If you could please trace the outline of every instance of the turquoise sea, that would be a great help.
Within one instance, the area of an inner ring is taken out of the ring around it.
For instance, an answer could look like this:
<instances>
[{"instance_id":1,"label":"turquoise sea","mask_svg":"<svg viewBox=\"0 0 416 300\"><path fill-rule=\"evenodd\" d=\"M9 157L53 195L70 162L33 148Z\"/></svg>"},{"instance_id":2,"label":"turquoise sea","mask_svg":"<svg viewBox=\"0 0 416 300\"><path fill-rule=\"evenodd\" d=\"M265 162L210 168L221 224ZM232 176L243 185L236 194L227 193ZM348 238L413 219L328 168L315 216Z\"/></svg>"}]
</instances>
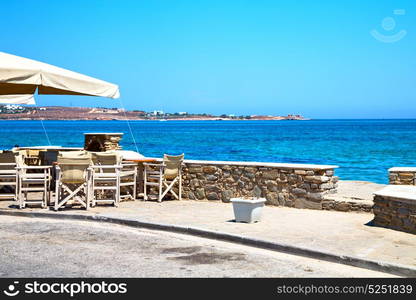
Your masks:
<instances>
[{"instance_id":1,"label":"turquoise sea","mask_svg":"<svg viewBox=\"0 0 416 300\"><path fill-rule=\"evenodd\" d=\"M189 159L280 162L293 163L333 164L341 167L335 172L343 180L364 180L387 184L387 169L393 166L416 166L416 120L311 120L309 121L134 121L129 121L140 153L147 156L160 157L163 153L176 154L185 153L185 157ZM135 150L135 146L126 121L43 121L52 145L71 146L83 146L83 132L123 132L124 136L121 143L124 149ZM16 144L20 146L47 145L47 141L40 121L0 121L0 149L8 149Z\"/></svg>"}]
</instances>

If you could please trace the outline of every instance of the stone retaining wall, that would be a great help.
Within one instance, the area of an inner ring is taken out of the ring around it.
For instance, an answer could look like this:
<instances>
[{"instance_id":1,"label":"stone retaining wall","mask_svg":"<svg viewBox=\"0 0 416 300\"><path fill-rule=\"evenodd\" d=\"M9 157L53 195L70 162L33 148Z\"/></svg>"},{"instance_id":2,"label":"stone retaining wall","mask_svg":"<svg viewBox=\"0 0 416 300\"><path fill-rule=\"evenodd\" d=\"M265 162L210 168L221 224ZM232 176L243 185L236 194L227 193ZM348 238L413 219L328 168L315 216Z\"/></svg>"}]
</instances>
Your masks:
<instances>
[{"instance_id":1,"label":"stone retaining wall","mask_svg":"<svg viewBox=\"0 0 416 300\"><path fill-rule=\"evenodd\" d=\"M323 196L336 190L338 177L334 176L334 170L338 166L331 166L291 164L236 162L196 161L187 160L183 169L183 197L195 200L207 200L229 202L231 198L245 196L263 197L267 200L266 204L301 208L322 209Z\"/></svg>"},{"instance_id":2,"label":"stone retaining wall","mask_svg":"<svg viewBox=\"0 0 416 300\"><path fill-rule=\"evenodd\" d=\"M373 207L373 201L357 200L352 199L348 201L340 201L325 197L324 201L322 203L322 209L327 210L331 210L347 212L351 211L358 212L371 212Z\"/></svg>"},{"instance_id":3,"label":"stone retaining wall","mask_svg":"<svg viewBox=\"0 0 416 300\"><path fill-rule=\"evenodd\" d=\"M374 203L373 210L375 216L373 222L375 225L394 229L411 233L416 234L416 201L412 200L400 199L400 198L382 195L375 195L374 199Z\"/></svg>"},{"instance_id":4,"label":"stone retaining wall","mask_svg":"<svg viewBox=\"0 0 416 300\"><path fill-rule=\"evenodd\" d=\"M395 167L389 169L389 184L396 185L416 185L416 168L414 167Z\"/></svg>"}]
</instances>

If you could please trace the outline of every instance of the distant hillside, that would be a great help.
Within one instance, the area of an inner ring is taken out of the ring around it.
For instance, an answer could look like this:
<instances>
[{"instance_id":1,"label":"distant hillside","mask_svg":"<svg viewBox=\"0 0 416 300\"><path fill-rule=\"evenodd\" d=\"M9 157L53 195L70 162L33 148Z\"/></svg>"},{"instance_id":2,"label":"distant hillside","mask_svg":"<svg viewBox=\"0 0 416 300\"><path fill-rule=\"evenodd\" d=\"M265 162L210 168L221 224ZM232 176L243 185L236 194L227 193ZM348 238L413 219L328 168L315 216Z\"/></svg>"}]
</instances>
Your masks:
<instances>
[{"instance_id":1,"label":"distant hillside","mask_svg":"<svg viewBox=\"0 0 416 300\"><path fill-rule=\"evenodd\" d=\"M145 111L125 111L121 109L96 108L74 107L50 106L46 107L26 108L22 110L16 110L13 112L3 113L5 112L0 113L0 119L28 119L32 120L36 119L59 120L96 120L131 119L142 119L145 115Z\"/></svg>"},{"instance_id":2,"label":"distant hillside","mask_svg":"<svg viewBox=\"0 0 416 300\"><path fill-rule=\"evenodd\" d=\"M37 120L41 119L46 120L123 120L127 119L132 120L306 120L303 116L299 115L276 116L266 115L255 115L243 116L227 115L223 114L218 116L207 114L193 114L184 112L176 113L167 113L160 111L147 112L138 110L129 111L117 108L99 108L73 107L53 106L37 107L13 105L4 105L0 107L0 119L19 120Z\"/></svg>"}]
</instances>

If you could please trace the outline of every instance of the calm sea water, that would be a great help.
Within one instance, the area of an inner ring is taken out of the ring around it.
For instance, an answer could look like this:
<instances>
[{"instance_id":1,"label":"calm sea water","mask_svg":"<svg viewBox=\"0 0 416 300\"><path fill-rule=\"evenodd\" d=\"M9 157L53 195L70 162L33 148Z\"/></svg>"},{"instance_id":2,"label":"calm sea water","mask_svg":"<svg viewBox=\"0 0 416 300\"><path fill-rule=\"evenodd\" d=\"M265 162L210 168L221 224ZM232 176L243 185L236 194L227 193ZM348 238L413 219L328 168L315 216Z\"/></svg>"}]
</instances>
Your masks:
<instances>
[{"instance_id":1,"label":"calm sea water","mask_svg":"<svg viewBox=\"0 0 416 300\"><path fill-rule=\"evenodd\" d=\"M387 184L387 169L393 166L416 166L416 120L312 120L309 121L129 121L140 153L149 156L161 157L163 153L176 154L185 153L185 157L189 159L255 161L296 163L333 164L341 166L335 173L343 180L364 180ZM43 121L50 138L52 145L71 146L83 146L83 132L124 132L122 143L123 149L136 150L129 129L128 124L124 121ZM40 121L0 121L0 149L8 149L17 144L21 146L42 145L48 144Z\"/></svg>"}]
</instances>

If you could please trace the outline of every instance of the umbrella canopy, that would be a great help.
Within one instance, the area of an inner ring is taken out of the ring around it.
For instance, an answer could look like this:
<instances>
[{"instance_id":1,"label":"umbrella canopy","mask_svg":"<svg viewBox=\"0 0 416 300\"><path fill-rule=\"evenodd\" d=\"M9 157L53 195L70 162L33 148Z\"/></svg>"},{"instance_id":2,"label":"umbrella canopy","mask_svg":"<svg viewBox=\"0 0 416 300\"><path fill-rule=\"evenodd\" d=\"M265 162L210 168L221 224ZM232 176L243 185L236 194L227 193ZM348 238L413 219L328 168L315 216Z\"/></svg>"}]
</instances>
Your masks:
<instances>
[{"instance_id":1,"label":"umbrella canopy","mask_svg":"<svg viewBox=\"0 0 416 300\"><path fill-rule=\"evenodd\" d=\"M0 103L15 104L35 104L35 102L34 95L0 95Z\"/></svg>"},{"instance_id":2,"label":"umbrella canopy","mask_svg":"<svg viewBox=\"0 0 416 300\"><path fill-rule=\"evenodd\" d=\"M1 52L0 53L0 103L30 104L34 104L34 100L33 96L37 90L38 94L53 95L83 95L113 98L119 98L120 94L119 89L117 85L100 80L78 73L33 60Z\"/></svg>"}]
</instances>

